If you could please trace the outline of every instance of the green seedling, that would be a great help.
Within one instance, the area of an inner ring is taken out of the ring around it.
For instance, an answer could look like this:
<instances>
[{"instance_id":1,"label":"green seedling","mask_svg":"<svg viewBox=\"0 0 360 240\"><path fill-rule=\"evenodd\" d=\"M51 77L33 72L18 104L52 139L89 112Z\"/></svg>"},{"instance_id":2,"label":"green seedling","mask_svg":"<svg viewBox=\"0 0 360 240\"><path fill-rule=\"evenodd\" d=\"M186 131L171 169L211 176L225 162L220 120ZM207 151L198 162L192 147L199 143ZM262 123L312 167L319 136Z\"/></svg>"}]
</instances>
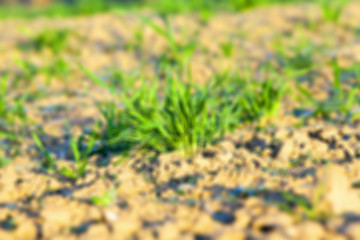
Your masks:
<instances>
[{"instance_id":1,"label":"green seedling","mask_svg":"<svg viewBox=\"0 0 360 240\"><path fill-rule=\"evenodd\" d=\"M45 147L39 136L37 134L33 133L32 136L33 139L40 152L44 157L44 159L41 163L42 167L47 170L50 171L55 170L56 168L56 161L54 157L51 154Z\"/></svg>"},{"instance_id":2,"label":"green seedling","mask_svg":"<svg viewBox=\"0 0 360 240\"><path fill-rule=\"evenodd\" d=\"M269 203L276 204L281 210L294 215L300 219L298 220L303 220L304 217L308 219L315 220L323 220L329 216L329 214L319 210L318 206L319 206L321 198L324 192L323 185L319 184L315 190L314 198L310 200L302 196L297 195L293 193L284 191L275 192L269 191L265 187L249 188L244 188L240 187L235 189L231 191L232 195L237 197L258 196L263 196Z\"/></svg>"},{"instance_id":3,"label":"green seedling","mask_svg":"<svg viewBox=\"0 0 360 240\"><path fill-rule=\"evenodd\" d=\"M125 121L122 114L117 105L112 101L108 101L110 102L106 102L100 103L98 104L98 108L102 115L105 120L106 124L105 136L107 140L115 138L122 129L122 128L125 123L121 123Z\"/></svg>"},{"instance_id":4,"label":"green seedling","mask_svg":"<svg viewBox=\"0 0 360 240\"><path fill-rule=\"evenodd\" d=\"M62 78L65 78L69 76L70 74L70 68L68 62L61 58L56 58L51 64L46 67L46 71L49 76L58 76Z\"/></svg>"},{"instance_id":5,"label":"green seedling","mask_svg":"<svg viewBox=\"0 0 360 240\"><path fill-rule=\"evenodd\" d=\"M165 65L165 66L177 64L184 68L186 67L189 61L192 57L194 55L197 44L195 37L187 37L188 41L181 43L176 40L173 32L171 28L169 20L166 17L164 21L165 27L159 25L147 18L143 18L143 22L159 35L166 39L169 48L166 54L162 56L162 60L160 65Z\"/></svg>"},{"instance_id":6,"label":"green seedling","mask_svg":"<svg viewBox=\"0 0 360 240\"><path fill-rule=\"evenodd\" d=\"M34 78L35 76L41 72L40 68L34 64L28 61L19 59L15 59L15 62L19 68L20 72L17 75L15 79L15 86L17 86L16 84L21 80L25 80L31 82Z\"/></svg>"},{"instance_id":7,"label":"green seedling","mask_svg":"<svg viewBox=\"0 0 360 240\"><path fill-rule=\"evenodd\" d=\"M17 77L17 79L24 79L28 81L31 81L34 77L35 76L40 73L40 68L34 64L30 62L25 60L15 59L15 62L17 66L18 66L20 70L20 74Z\"/></svg>"},{"instance_id":8,"label":"green seedling","mask_svg":"<svg viewBox=\"0 0 360 240\"><path fill-rule=\"evenodd\" d=\"M334 23L338 23L339 20L342 14L342 13L349 2L349 0L319 0L319 5L321 8L322 13L323 15L323 19L326 21Z\"/></svg>"},{"instance_id":9,"label":"green seedling","mask_svg":"<svg viewBox=\"0 0 360 240\"><path fill-rule=\"evenodd\" d=\"M283 192L285 191L281 192L280 193L283 200L284 201L281 201L277 202L278 207L283 211L284 211L290 214L294 214L294 211L291 205L294 205L303 209L305 209L305 211L308 211L310 209L310 205L308 201L305 198L297 196L289 192Z\"/></svg>"},{"instance_id":10,"label":"green seedling","mask_svg":"<svg viewBox=\"0 0 360 240\"><path fill-rule=\"evenodd\" d=\"M275 78L268 78L270 79L260 82L254 82L249 84L244 91L243 97L239 99L239 103L243 107L242 116L245 121L258 119L262 117L269 119L275 117L280 109L282 101L285 95L288 91L288 88L286 82L282 83Z\"/></svg>"},{"instance_id":11,"label":"green seedling","mask_svg":"<svg viewBox=\"0 0 360 240\"><path fill-rule=\"evenodd\" d=\"M200 20L201 24L206 25L207 25L213 15L214 14L212 10L208 9L201 9L199 15Z\"/></svg>"},{"instance_id":12,"label":"green seedling","mask_svg":"<svg viewBox=\"0 0 360 240\"><path fill-rule=\"evenodd\" d=\"M304 213L306 217L311 219L315 219L315 216L314 209L306 198L300 197L288 192L281 192L281 196L283 199L283 201L278 203L277 204L281 210L291 214L295 214L295 213L292 206L290 205L294 205L300 209Z\"/></svg>"},{"instance_id":13,"label":"green seedling","mask_svg":"<svg viewBox=\"0 0 360 240\"><path fill-rule=\"evenodd\" d=\"M298 43L293 46L289 48L285 48L283 45L283 41L279 38L275 43L275 47L277 54L279 58L279 63L284 67L285 71L295 71L300 72L307 73L313 70L315 66L314 57L315 47L307 38L302 38Z\"/></svg>"},{"instance_id":14,"label":"green seedling","mask_svg":"<svg viewBox=\"0 0 360 240\"><path fill-rule=\"evenodd\" d=\"M242 74L237 73L233 74L226 72L216 77L222 82L221 86L213 94L217 95L214 101L220 101L226 96L230 96L230 101L234 102L236 110L234 109L238 118L237 122L251 122L262 119L270 119L276 117L281 107L282 101L289 90L288 83L286 77L281 77L268 66L264 66L261 70L260 75L260 79L253 79L252 74L248 67L246 65Z\"/></svg>"},{"instance_id":15,"label":"green seedling","mask_svg":"<svg viewBox=\"0 0 360 240\"><path fill-rule=\"evenodd\" d=\"M134 34L131 40L125 44L125 48L130 51L133 51L140 52L143 46L144 40L144 35L143 28L138 28L134 33Z\"/></svg>"},{"instance_id":16,"label":"green seedling","mask_svg":"<svg viewBox=\"0 0 360 240\"><path fill-rule=\"evenodd\" d=\"M122 73L120 72L113 72L113 74L110 78L110 82L106 82L105 80L101 79L98 77L88 69L85 67L81 65L80 64L80 68L93 83L101 87L106 89L112 93L113 95L117 95L118 93L117 89L120 87L125 87L127 82L126 81L127 79L131 80L132 78L128 79L127 77L125 81Z\"/></svg>"},{"instance_id":17,"label":"green seedling","mask_svg":"<svg viewBox=\"0 0 360 240\"><path fill-rule=\"evenodd\" d=\"M24 105L24 101L26 96L24 95L20 98L14 100L8 99L9 87L9 76L10 75L6 74L0 79L0 128L2 124L3 125L14 125L15 121L19 118L23 123L26 121L26 117Z\"/></svg>"},{"instance_id":18,"label":"green seedling","mask_svg":"<svg viewBox=\"0 0 360 240\"><path fill-rule=\"evenodd\" d=\"M319 221L329 218L332 215L328 212L325 212L319 209L321 199L324 193L324 189L323 184L319 184L316 188L313 198L310 202L306 198L298 196L288 192L281 192L281 195L284 200L285 201L278 204L279 208L291 214L301 214L298 216L301 220L305 217L310 220ZM295 212L292 207L288 204L297 206L301 212Z\"/></svg>"},{"instance_id":19,"label":"green seedling","mask_svg":"<svg viewBox=\"0 0 360 240\"><path fill-rule=\"evenodd\" d=\"M357 99L357 95L360 90L360 86L358 85L353 87L351 90L347 91L342 87L341 78L341 69L337 62L332 63L333 73L334 78L332 88L330 92L330 96L326 99L321 101L316 99L308 90L304 88L299 84L297 84L297 88L300 92L305 101L313 108L311 112L308 116L311 117L316 116L320 116L326 119L330 119L332 113L336 113L340 120L351 121L360 116L360 112L353 106L359 105L359 100Z\"/></svg>"},{"instance_id":20,"label":"green seedling","mask_svg":"<svg viewBox=\"0 0 360 240\"><path fill-rule=\"evenodd\" d=\"M221 43L220 46L223 56L225 56L227 58L231 58L233 55L234 50L234 46L232 42L230 41L226 41L228 42Z\"/></svg>"},{"instance_id":21,"label":"green seedling","mask_svg":"<svg viewBox=\"0 0 360 240\"><path fill-rule=\"evenodd\" d=\"M261 75L263 79L255 80L250 78L251 74L250 70L245 66L243 74L230 75L225 73L220 78L223 82L221 94L217 96L219 100L224 96L228 95L232 96L232 101L236 102L236 105L239 110L237 114L241 122L247 122L257 120L263 117L268 118L272 118L276 116L281 106L282 100L288 91L288 88L286 79L281 78L270 69L272 68L263 68L261 71Z\"/></svg>"},{"instance_id":22,"label":"green seedling","mask_svg":"<svg viewBox=\"0 0 360 240\"><path fill-rule=\"evenodd\" d=\"M43 66L37 66L34 64L28 61L17 59L16 58L15 62L18 66L20 71L17 75L15 79L15 87L17 83L21 80L32 81L35 77L36 75L40 74L44 74L47 78L47 84L49 84L52 79L55 78L66 79L70 76L71 70L69 64L63 58L57 57L52 61L48 64Z\"/></svg>"},{"instance_id":23,"label":"green seedling","mask_svg":"<svg viewBox=\"0 0 360 240\"><path fill-rule=\"evenodd\" d=\"M47 77L47 84L49 84L52 79L56 77L57 78L64 80L65 80L70 76L71 72L70 66L69 65L64 59L60 58L56 58L55 60L48 65L44 66L41 70L43 72L44 72Z\"/></svg>"},{"instance_id":24,"label":"green seedling","mask_svg":"<svg viewBox=\"0 0 360 240\"><path fill-rule=\"evenodd\" d=\"M309 71L313 69L314 62L314 58L313 54L315 49L312 45L309 45L305 46L299 46L295 48L293 48L293 55L288 58L288 66L296 70L307 70Z\"/></svg>"},{"instance_id":25,"label":"green seedling","mask_svg":"<svg viewBox=\"0 0 360 240\"><path fill-rule=\"evenodd\" d=\"M10 159L6 157L0 156L0 168L4 167L10 163L11 163L11 159Z\"/></svg>"},{"instance_id":26,"label":"green seedling","mask_svg":"<svg viewBox=\"0 0 360 240\"><path fill-rule=\"evenodd\" d=\"M59 173L64 176L72 180L76 180L79 178L84 176L86 172L86 168L88 163L88 157L90 154L92 150L95 143L95 141L92 137L89 141L89 143L86 150L82 151L79 149L78 142L73 136L70 143L71 147L75 161L75 169L74 169L70 167L64 167L59 170Z\"/></svg>"},{"instance_id":27,"label":"green seedling","mask_svg":"<svg viewBox=\"0 0 360 240\"><path fill-rule=\"evenodd\" d=\"M49 28L40 33L32 39L29 45L29 46L38 51L41 51L45 49L50 49L53 53L57 54L59 53L68 47L68 40L70 33L71 32L67 29L51 29Z\"/></svg>"},{"instance_id":28,"label":"green seedling","mask_svg":"<svg viewBox=\"0 0 360 240\"><path fill-rule=\"evenodd\" d=\"M101 196L97 196L95 195L90 197L90 202L95 205L103 207L112 205L114 202L116 198L116 192L114 191L107 191Z\"/></svg>"},{"instance_id":29,"label":"green seedling","mask_svg":"<svg viewBox=\"0 0 360 240\"><path fill-rule=\"evenodd\" d=\"M141 78L141 74L136 71L126 72L120 71L116 69L110 69L110 75L109 77L105 79L108 86L109 87L113 89L119 89L121 92L124 89L132 88L134 86L134 82Z\"/></svg>"},{"instance_id":30,"label":"green seedling","mask_svg":"<svg viewBox=\"0 0 360 240\"><path fill-rule=\"evenodd\" d=\"M5 119L7 114L8 114L7 103L6 97L8 86L8 75L7 77L6 75L2 77L0 83L0 115L1 119Z\"/></svg>"},{"instance_id":31,"label":"green seedling","mask_svg":"<svg viewBox=\"0 0 360 240\"><path fill-rule=\"evenodd\" d=\"M18 118L19 119L20 119L23 124L26 123L27 119L26 113L24 105L24 102L26 98L26 94L25 94L19 98L14 100L14 105L11 110L12 114Z\"/></svg>"}]
</instances>

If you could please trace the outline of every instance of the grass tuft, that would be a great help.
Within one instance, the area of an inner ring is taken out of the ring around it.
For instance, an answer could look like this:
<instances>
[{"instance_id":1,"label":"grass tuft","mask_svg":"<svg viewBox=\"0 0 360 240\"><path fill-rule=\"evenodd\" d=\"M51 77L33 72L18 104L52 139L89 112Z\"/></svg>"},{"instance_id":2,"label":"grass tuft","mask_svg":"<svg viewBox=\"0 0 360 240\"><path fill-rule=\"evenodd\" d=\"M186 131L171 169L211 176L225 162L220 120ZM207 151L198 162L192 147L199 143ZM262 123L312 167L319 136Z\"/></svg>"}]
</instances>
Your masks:
<instances>
[{"instance_id":1,"label":"grass tuft","mask_svg":"<svg viewBox=\"0 0 360 240\"><path fill-rule=\"evenodd\" d=\"M339 20L345 8L349 2L349 0L319 0L319 5L320 5L323 17L324 20L330 22L334 23L338 23Z\"/></svg>"},{"instance_id":2,"label":"grass tuft","mask_svg":"<svg viewBox=\"0 0 360 240\"><path fill-rule=\"evenodd\" d=\"M170 23L167 17L162 19L164 20L165 28L157 24L149 18L143 18L143 22L159 35L163 37L167 41L168 49L164 54L160 56L160 68L165 69L171 66L178 66L183 69L186 68L190 60L193 56L195 52L196 48L198 44L196 38L196 36L186 37L187 40L183 42L176 40L175 35L170 25Z\"/></svg>"},{"instance_id":3,"label":"grass tuft","mask_svg":"<svg viewBox=\"0 0 360 240\"><path fill-rule=\"evenodd\" d=\"M242 122L256 120L262 117L275 117L281 105L281 101L287 89L286 84L279 82L277 78L269 76L267 81L255 81L245 80L237 75L231 75L227 73L219 74L209 83L205 86L200 86L190 82L184 82L179 79L179 75L169 70L163 83L157 79L152 83L142 80L139 88L128 86L120 93L84 68L85 73L98 85L107 87L113 93L118 95L121 107L114 102L99 103L99 108L105 120L104 134L93 134L101 140L105 149L116 149L128 153L129 149L142 148L153 150L157 152L165 152L175 150L181 150L190 156L200 149L221 139L226 133L230 132Z\"/></svg>"},{"instance_id":4,"label":"grass tuft","mask_svg":"<svg viewBox=\"0 0 360 240\"><path fill-rule=\"evenodd\" d=\"M71 32L67 29L53 29L49 28L44 30L35 36L31 38L29 42L20 44L19 48L23 50L30 50L41 51L46 49L50 49L54 54L58 54L68 47L68 40L70 33Z\"/></svg>"},{"instance_id":5,"label":"grass tuft","mask_svg":"<svg viewBox=\"0 0 360 240\"><path fill-rule=\"evenodd\" d=\"M124 110L120 116L122 128L120 133L111 142L126 142L130 145L134 145L152 149L162 152L177 149L182 149L189 155L193 154L196 150L222 137L226 131L230 130L231 126L227 122L232 113L230 108L226 106L221 110L210 105L211 99L210 88L200 88L190 83L186 84L181 82L173 76L166 79L167 88L163 90L161 101L158 97L159 87L155 84L150 87L145 84L132 96L128 95L121 98L124 105Z\"/></svg>"},{"instance_id":6,"label":"grass tuft","mask_svg":"<svg viewBox=\"0 0 360 240\"><path fill-rule=\"evenodd\" d=\"M75 161L75 168L67 167L66 166L62 167L59 171L59 173L67 178L75 181L81 177L85 176L86 170L86 168L88 164L88 157L93 149L95 142L95 141L92 137L89 141L89 144L85 150L81 150L79 147L78 141L73 136L70 143L72 151Z\"/></svg>"},{"instance_id":7,"label":"grass tuft","mask_svg":"<svg viewBox=\"0 0 360 240\"><path fill-rule=\"evenodd\" d=\"M312 111L306 117L312 117L319 116L325 119L332 119L332 114L336 114L336 119L332 120L351 121L355 119L360 116L359 105L359 101L358 96L360 89L360 87L358 83L349 90L346 90L342 84L341 77L342 70L336 61L331 63L334 77L333 83L329 92L329 97L324 100L318 100L306 89L299 84L297 84L297 88L306 104L312 107ZM301 111L301 109L295 109L295 111Z\"/></svg>"},{"instance_id":8,"label":"grass tuft","mask_svg":"<svg viewBox=\"0 0 360 240\"><path fill-rule=\"evenodd\" d=\"M33 140L37 147L39 151L44 157L44 158L41 163L42 168L46 169L47 171L51 171L56 170L56 160L51 154L45 147L42 141L38 135L34 133L32 135Z\"/></svg>"}]
</instances>

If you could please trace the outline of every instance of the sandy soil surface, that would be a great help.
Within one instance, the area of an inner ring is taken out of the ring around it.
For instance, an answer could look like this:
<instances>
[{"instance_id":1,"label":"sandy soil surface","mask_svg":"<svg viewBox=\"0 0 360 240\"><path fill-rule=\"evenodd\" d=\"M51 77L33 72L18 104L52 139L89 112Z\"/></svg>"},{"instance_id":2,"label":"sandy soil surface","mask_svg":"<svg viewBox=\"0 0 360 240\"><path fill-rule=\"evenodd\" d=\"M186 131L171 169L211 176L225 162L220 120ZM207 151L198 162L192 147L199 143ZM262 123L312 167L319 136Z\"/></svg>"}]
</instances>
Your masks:
<instances>
[{"instance_id":1,"label":"sandy soil surface","mask_svg":"<svg viewBox=\"0 0 360 240\"><path fill-rule=\"evenodd\" d=\"M166 50L166 41L142 23L141 17L146 16L161 24L160 18L152 13L144 12L138 14L102 15L64 19L6 20L0 22L0 72L11 71L11 80L19 76L8 96L9 102L27 93L31 96L25 106L29 122L25 129L10 129L21 136L18 143L0 139L0 154L12 160L8 165L0 169L0 239L87 239L164 239L194 239L198 240L217 239L360 239L360 129L358 124L334 123L315 118L309 119L305 125L288 111L302 104L289 96L285 99L280 115L268 123L242 125L220 142L188 159L178 152L166 153L154 158L144 153L135 153L123 162L116 154L91 156L86 177L74 183L64 181L56 175L43 171L38 164L42 157L36 149L29 131L39 130L45 146L56 158L60 164L71 165L69 134L79 135L102 119L95 102L112 99L111 94L90 82L79 68L79 62L95 73L106 75L111 68L127 73L139 71L150 76L156 74L159 61ZM203 85L219 70L240 68L245 60L256 75L257 67L269 61L275 61L277 55L276 44L281 35L281 46L292 46L307 38L313 45L314 62L319 66L307 76L314 80L301 83L321 100L332 81L331 70L324 64L335 56L343 67L350 66L360 60L360 5L354 4L347 8L340 23L336 25L322 21L319 9L311 5L260 8L240 14L216 14L206 23L196 15L171 17L170 22L178 40L187 43L191 35L197 39L198 47L191 61L191 69L194 79ZM47 28L69 29L69 43L64 50L57 54L46 48L39 51L25 49L30 38ZM50 80L43 72L28 79L14 59L22 59L41 68L60 58L66 61L70 70L69 75L53 74ZM220 46L230 39L234 47L232 56L224 56ZM91 201L91 196L108 196L109 203L102 206ZM137 41L140 31L142 40Z\"/></svg>"}]
</instances>

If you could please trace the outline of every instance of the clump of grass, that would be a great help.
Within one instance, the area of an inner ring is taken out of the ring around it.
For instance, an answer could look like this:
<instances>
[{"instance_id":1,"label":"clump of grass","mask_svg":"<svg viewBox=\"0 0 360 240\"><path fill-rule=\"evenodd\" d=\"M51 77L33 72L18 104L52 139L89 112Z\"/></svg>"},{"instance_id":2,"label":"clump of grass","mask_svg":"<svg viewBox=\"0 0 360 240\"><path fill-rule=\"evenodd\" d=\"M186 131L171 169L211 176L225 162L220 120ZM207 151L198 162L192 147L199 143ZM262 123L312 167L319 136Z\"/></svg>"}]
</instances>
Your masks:
<instances>
[{"instance_id":1,"label":"clump of grass","mask_svg":"<svg viewBox=\"0 0 360 240\"><path fill-rule=\"evenodd\" d=\"M197 44L195 37L187 37L185 42L181 42L177 41L170 25L168 18L164 18L165 27L160 26L153 21L147 18L143 18L143 22L159 35L166 39L168 45L168 49L165 54L161 56L160 60L160 66L164 68L171 66L177 65L182 68L186 68L189 61L191 59L195 52Z\"/></svg>"},{"instance_id":2,"label":"clump of grass","mask_svg":"<svg viewBox=\"0 0 360 240\"><path fill-rule=\"evenodd\" d=\"M315 62L314 57L315 47L307 38L302 38L299 42L289 48L283 47L283 40L278 40L275 44L275 48L279 58L278 57L279 62L286 70L297 71L303 71L307 72L311 71L314 67Z\"/></svg>"},{"instance_id":3,"label":"clump of grass","mask_svg":"<svg viewBox=\"0 0 360 240\"><path fill-rule=\"evenodd\" d=\"M44 157L42 161L41 162L41 167L47 170L47 171L51 171L56 170L56 160L48 150L47 150L39 136L33 132L32 137L38 149L43 156Z\"/></svg>"},{"instance_id":4,"label":"clump of grass","mask_svg":"<svg viewBox=\"0 0 360 240\"><path fill-rule=\"evenodd\" d=\"M144 41L144 36L143 27L137 28L133 35L131 40L130 41L125 43L125 49L129 50L130 51L140 52L142 49Z\"/></svg>"},{"instance_id":5,"label":"clump of grass","mask_svg":"<svg viewBox=\"0 0 360 240\"><path fill-rule=\"evenodd\" d=\"M89 141L89 144L85 150L81 150L78 145L78 141L73 137L71 139L71 147L72 151L75 161L75 168L67 167L66 166L62 167L59 171L59 173L67 178L72 180L74 181L80 178L81 177L85 176L86 170L86 168L88 164L88 157L93 149L95 142L95 141L92 137Z\"/></svg>"},{"instance_id":6,"label":"clump of grass","mask_svg":"<svg viewBox=\"0 0 360 240\"><path fill-rule=\"evenodd\" d=\"M36 65L29 61L20 59L15 59L15 62L17 66L18 66L20 71L17 74L15 78L15 86L21 80L26 80L27 82L31 82L35 76L41 72L40 67Z\"/></svg>"},{"instance_id":7,"label":"clump of grass","mask_svg":"<svg viewBox=\"0 0 360 240\"><path fill-rule=\"evenodd\" d=\"M31 62L26 60L16 59L15 62L19 68L19 70L15 77L14 86L17 87L20 81L30 82L38 75L43 74L47 77L46 84L49 84L54 78L58 78L62 80L66 80L71 74L71 69L69 64L66 60L62 58L57 56L51 61L43 66L39 66Z\"/></svg>"},{"instance_id":8,"label":"clump of grass","mask_svg":"<svg viewBox=\"0 0 360 240\"><path fill-rule=\"evenodd\" d=\"M200 23L203 25L207 25L214 13L214 11L210 9L209 9L204 8L200 10L199 15Z\"/></svg>"},{"instance_id":9,"label":"clump of grass","mask_svg":"<svg viewBox=\"0 0 360 240\"><path fill-rule=\"evenodd\" d=\"M4 167L10 163L11 163L11 159L8 158L3 156L0 156L0 168L3 168Z\"/></svg>"},{"instance_id":10,"label":"clump of grass","mask_svg":"<svg viewBox=\"0 0 360 240\"><path fill-rule=\"evenodd\" d=\"M73 167L64 166L60 168L58 168L57 162L55 158L46 148L44 144L40 138L36 133L32 133L33 140L37 147L39 151L43 156L43 160L41 162L41 167L48 171L54 171L58 174L74 182L80 178L85 176L86 172L86 168L88 164L88 156L92 153L95 142L95 138L90 138L87 145L86 149L79 148L82 139L77 139L73 136L70 141L70 145L75 162L75 166Z\"/></svg>"},{"instance_id":11,"label":"clump of grass","mask_svg":"<svg viewBox=\"0 0 360 240\"><path fill-rule=\"evenodd\" d=\"M279 111L281 106L282 100L287 92L288 92L288 88L286 82L280 82L279 79L274 78L270 78L265 81L257 82L251 82L247 85L242 98L240 98L239 103L244 110L242 111L244 120L251 121L256 120L262 117L269 119L275 117Z\"/></svg>"},{"instance_id":12,"label":"clump of grass","mask_svg":"<svg viewBox=\"0 0 360 240\"><path fill-rule=\"evenodd\" d=\"M218 76L218 80L223 82L220 88L215 93L217 96L216 101L218 101L227 95L232 96L231 100L235 102L236 106L239 110L238 115L240 122L250 122L258 120L263 117L268 118L272 118L276 116L281 106L282 100L288 91L289 90L286 79L274 73L271 68L265 66L261 71L260 78L262 79L256 80L251 78L251 74L249 69L245 67L242 76L239 73L235 74L223 73Z\"/></svg>"},{"instance_id":13,"label":"clump of grass","mask_svg":"<svg viewBox=\"0 0 360 240\"><path fill-rule=\"evenodd\" d=\"M98 77L93 73L84 67L85 66L80 65L80 69L97 85L110 91L113 95L117 95L121 92L123 92L127 89L132 89L134 86L136 80L143 77L142 75L136 72L126 72L120 71L116 69L109 69L109 74L100 78Z\"/></svg>"},{"instance_id":14,"label":"clump of grass","mask_svg":"<svg viewBox=\"0 0 360 240\"><path fill-rule=\"evenodd\" d=\"M29 50L33 49L37 51L41 51L45 49L50 49L54 54L58 54L62 51L68 47L68 40L70 33L71 32L67 29L51 29L49 28L44 30L32 38L28 43L19 45L21 46L19 47L24 50Z\"/></svg>"},{"instance_id":15,"label":"clump of grass","mask_svg":"<svg viewBox=\"0 0 360 240\"><path fill-rule=\"evenodd\" d=\"M288 63L291 68L298 70L311 70L314 64L314 58L313 54L315 49L313 45L310 44L306 46L299 46L295 48L293 48L293 55L288 57Z\"/></svg>"},{"instance_id":16,"label":"clump of grass","mask_svg":"<svg viewBox=\"0 0 360 240\"><path fill-rule=\"evenodd\" d=\"M235 77L225 73L217 76L209 84L201 87L191 82L186 83L178 79L180 74L169 71L163 83L167 87L163 87L157 79L150 84L143 79L139 88L127 87L120 93L119 101L123 105L119 107L113 101L98 105L106 123L104 135L96 134L104 143L106 149L119 149L125 152L134 148L142 148L162 152L174 150L183 150L186 154L191 156L198 150L222 138L226 132L231 132L240 122L257 120L263 117L271 117L275 116L280 107L282 99L286 91L286 84L280 85L277 78L269 78L265 81L247 81L240 77ZM114 93L119 94L98 78L85 69L86 74L96 83L109 88Z\"/></svg>"},{"instance_id":17,"label":"clump of grass","mask_svg":"<svg viewBox=\"0 0 360 240\"><path fill-rule=\"evenodd\" d=\"M8 98L8 93L10 92L9 81L9 74L5 74L1 79L0 77L0 129L2 125L13 125L18 119L24 122L26 121L26 117L24 105L24 99L25 98L21 97L17 99L12 99L12 100Z\"/></svg>"},{"instance_id":18,"label":"clump of grass","mask_svg":"<svg viewBox=\"0 0 360 240\"><path fill-rule=\"evenodd\" d=\"M310 106L313 108L307 116L312 117L319 116L326 119L331 119L332 114L336 114L336 120L346 121L350 121L360 116L360 111L356 109L356 106L359 107L359 99L356 98L360 90L360 86L358 85L353 86L350 90L346 90L342 85L341 78L341 74L342 70L336 61L332 63L333 74L334 78L332 86L329 92L329 97L324 100L317 100L308 90L304 88L299 84L297 86L298 90L299 90L303 100ZM296 111L300 111L303 109L296 109Z\"/></svg>"},{"instance_id":19,"label":"clump of grass","mask_svg":"<svg viewBox=\"0 0 360 240\"><path fill-rule=\"evenodd\" d=\"M137 147L151 149L160 152L181 149L185 151L188 155L192 155L196 150L219 139L228 131L232 130L235 125L233 123L236 116L236 109L232 101L228 100L226 105L216 101L211 93L213 85L205 87L200 87L192 83L185 83L180 81L176 74L169 74L165 80L166 88L161 88L158 82L153 82L150 87L144 79L140 88L135 90L132 88L129 92L121 94L120 101L123 105L121 110L113 103L102 105L101 111L106 121L106 136L108 144L113 145L118 145L119 148L130 148Z\"/></svg>"},{"instance_id":20,"label":"clump of grass","mask_svg":"<svg viewBox=\"0 0 360 240\"><path fill-rule=\"evenodd\" d=\"M284 192L286 191L281 192L281 197L285 201L277 203L280 209L291 214L293 214L301 220L305 217L306 218L312 220L319 221L324 220L330 217L332 215L328 212L320 211L318 207L322 196L324 192L322 185L318 185L316 189L315 195L311 202L307 200L307 199L303 197L297 196L289 192ZM292 208L291 205L297 207L297 211Z\"/></svg>"},{"instance_id":21,"label":"clump of grass","mask_svg":"<svg viewBox=\"0 0 360 240\"><path fill-rule=\"evenodd\" d=\"M203 147L217 139L221 138L225 132L232 128L227 122L232 113L228 106L224 106L221 118L220 114L214 111L221 109L212 109L208 103L211 97L209 88L199 88L190 84L181 83L177 79L169 78L167 81L168 86L165 90L162 102L157 98L158 89L155 84L150 90L145 84L135 96L126 97L125 104L125 112L129 131L128 133L124 132L125 140L136 144L142 146L160 151L167 151L177 149L182 149L188 154L193 154L198 148Z\"/></svg>"},{"instance_id":22,"label":"clump of grass","mask_svg":"<svg viewBox=\"0 0 360 240\"><path fill-rule=\"evenodd\" d=\"M8 108L7 104L6 95L8 87L8 78L7 76L3 76L0 83L0 114L1 118L5 118L8 113Z\"/></svg>"},{"instance_id":23,"label":"clump of grass","mask_svg":"<svg viewBox=\"0 0 360 240\"><path fill-rule=\"evenodd\" d=\"M232 41L227 41L222 43L221 42L220 46L223 56L227 57L228 58L232 57L233 55L234 49L234 45Z\"/></svg>"},{"instance_id":24,"label":"clump of grass","mask_svg":"<svg viewBox=\"0 0 360 240\"><path fill-rule=\"evenodd\" d=\"M39 70L44 73L47 77L47 84L49 84L53 78L58 78L62 80L66 80L70 75L71 73L71 71L70 67L67 61L62 58L58 57L51 62L47 65L43 67L43 68Z\"/></svg>"},{"instance_id":25,"label":"clump of grass","mask_svg":"<svg viewBox=\"0 0 360 240\"><path fill-rule=\"evenodd\" d=\"M324 20L329 22L336 23L338 22L342 14L342 13L349 2L349 0L334 0L328 1L330 0L319 0L319 5L321 8L322 13L323 17Z\"/></svg>"},{"instance_id":26,"label":"clump of grass","mask_svg":"<svg viewBox=\"0 0 360 240\"><path fill-rule=\"evenodd\" d=\"M10 76L7 72L2 76L0 78L0 144L0 152L4 151L4 156L0 156L0 166L3 166L10 162L9 157L11 157L18 154L21 141L27 127L28 118L26 114L24 103L26 99L26 94L19 96L15 96L10 93L12 93L10 85Z\"/></svg>"}]
</instances>

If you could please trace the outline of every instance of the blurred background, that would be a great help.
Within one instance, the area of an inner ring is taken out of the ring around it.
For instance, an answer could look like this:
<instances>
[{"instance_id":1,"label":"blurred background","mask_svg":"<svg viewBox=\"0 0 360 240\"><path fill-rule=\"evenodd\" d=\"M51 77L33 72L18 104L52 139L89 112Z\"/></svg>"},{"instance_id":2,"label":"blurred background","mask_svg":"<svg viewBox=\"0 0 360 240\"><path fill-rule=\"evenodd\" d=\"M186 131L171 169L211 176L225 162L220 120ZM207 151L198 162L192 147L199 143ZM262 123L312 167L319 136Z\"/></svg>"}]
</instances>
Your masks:
<instances>
[{"instance_id":1,"label":"blurred background","mask_svg":"<svg viewBox=\"0 0 360 240\"><path fill-rule=\"evenodd\" d=\"M143 9L149 9L164 14L204 11L210 12L215 11L241 11L261 5L276 4L284 4L298 2L312 2L308 0L224 0L220 1L216 0L0 0L0 17L4 18L11 17L28 17L47 16L51 17L60 16L83 15L111 11L125 11Z\"/></svg>"}]
</instances>

